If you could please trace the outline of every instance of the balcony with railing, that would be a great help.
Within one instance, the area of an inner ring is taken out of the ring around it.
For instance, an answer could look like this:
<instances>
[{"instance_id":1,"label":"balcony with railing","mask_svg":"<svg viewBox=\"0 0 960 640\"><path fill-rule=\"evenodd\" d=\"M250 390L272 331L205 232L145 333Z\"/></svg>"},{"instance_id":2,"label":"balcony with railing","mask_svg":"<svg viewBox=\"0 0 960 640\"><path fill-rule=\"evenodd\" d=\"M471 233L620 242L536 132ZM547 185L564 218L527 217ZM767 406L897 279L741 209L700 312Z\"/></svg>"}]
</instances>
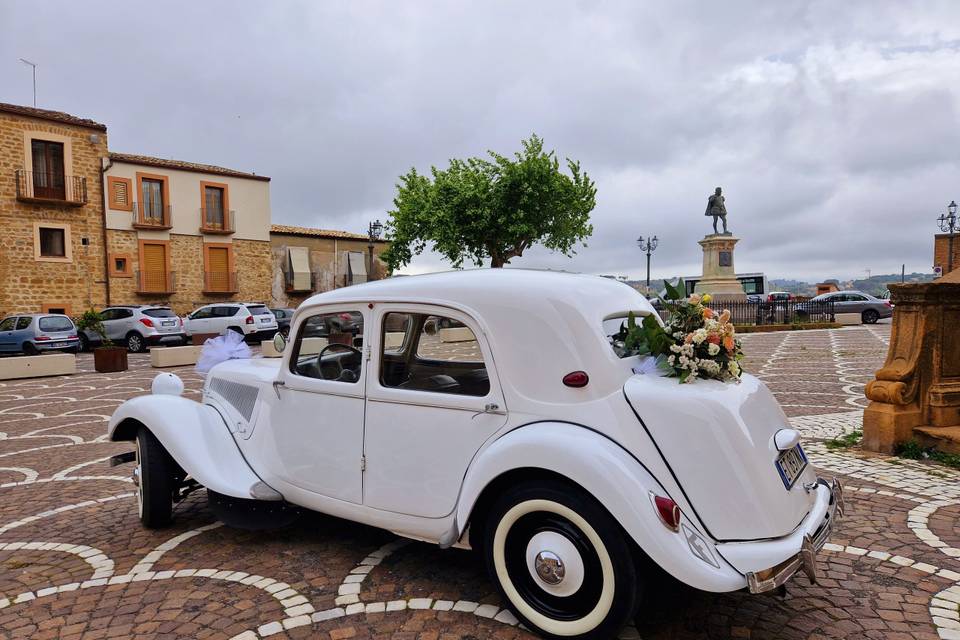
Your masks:
<instances>
[{"instance_id":1,"label":"balcony with railing","mask_svg":"<svg viewBox=\"0 0 960 640\"><path fill-rule=\"evenodd\" d=\"M162 294L171 294L175 292L175 273L171 271L155 270L143 270L136 272L136 282L137 286L136 293L143 295Z\"/></svg>"},{"instance_id":2,"label":"balcony with railing","mask_svg":"<svg viewBox=\"0 0 960 640\"><path fill-rule=\"evenodd\" d=\"M235 233L235 221L234 211L217 208L200 208L201 221L200 232L206 234L227 235Z\"/></svg>"},{"instance_id":3,"label":"balcony with railing","mask_svg":"<svg viewBox=\"0 0 960 640\"><path fill-rule=\"evenodd\" d=\"M152 203L145 205L134 201L132 211L133 220L132 226L137 229L147 229L164 230L172 228L172 206L156 204Z\"/></svg>"},{"instance_id":4,"label":"balcony with railing","mask_svg":"<svg viewBox=\"0 0 960 640\"><path fill-rule=\"evenodd\" d=\"M208 294L232 294L238 292L237 272L222 271L204 272L204 284L203 293Z\"/></svg>"},{"instance_id":5,"label":"balcony with railing","mask_svg":"<svg viewBox=\"0 0 960 640\"><path fill-rule=\"evenodd\" d=\"M36 172L21 170L17 170L15 174L17 199L20 201L41 204L55 204L71 206L82 206L87 203L86 178L55 173Z\"/></svg>"},{"instance_id":6,"label":"balcony with railing","mask_svg":"<svg viewBox=\"0 0 960 640\"><path fill-rule=\"evenodd\" d=\"M298 274L300 278L295 278L295 273L291 270L287 269L283 271L284 279L285 292L290 293L307 293L316 291L317 281L317 275L313 272L309 272L309 287L307 284L306 273Z\"/></svg>"}]
</instances>

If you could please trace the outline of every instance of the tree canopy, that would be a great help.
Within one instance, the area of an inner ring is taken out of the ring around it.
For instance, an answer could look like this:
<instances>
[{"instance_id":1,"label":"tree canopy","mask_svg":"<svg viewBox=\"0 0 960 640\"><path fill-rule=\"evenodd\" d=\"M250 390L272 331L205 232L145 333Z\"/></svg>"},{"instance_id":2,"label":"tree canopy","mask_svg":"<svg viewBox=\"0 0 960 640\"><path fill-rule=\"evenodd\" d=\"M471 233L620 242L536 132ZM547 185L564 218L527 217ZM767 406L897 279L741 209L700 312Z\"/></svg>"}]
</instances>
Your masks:
<instances>
[{"instance_id":1,"label":"tree canopy","mask_svg":"<svg viewBox=\"0 0 960 640\"><path fill-rule=\"evenodd\" d=\"M431 176L420 175L414 168L400 178L391 216L386 227L391 246L383 256L391 272L404 265L430 245L458 268L468 261L480 266L489 258L491 267L501 267L533 245L538 244L568 256L572 255L574 247L593 234L588 216L595 206L596 187L577 162L565 159L569 175L562 172L555 151L544 152L542 139L533 134L511 158L489 151L489 158L452 159L446 169L431 168Z\"/></svg>"}]
</instances>

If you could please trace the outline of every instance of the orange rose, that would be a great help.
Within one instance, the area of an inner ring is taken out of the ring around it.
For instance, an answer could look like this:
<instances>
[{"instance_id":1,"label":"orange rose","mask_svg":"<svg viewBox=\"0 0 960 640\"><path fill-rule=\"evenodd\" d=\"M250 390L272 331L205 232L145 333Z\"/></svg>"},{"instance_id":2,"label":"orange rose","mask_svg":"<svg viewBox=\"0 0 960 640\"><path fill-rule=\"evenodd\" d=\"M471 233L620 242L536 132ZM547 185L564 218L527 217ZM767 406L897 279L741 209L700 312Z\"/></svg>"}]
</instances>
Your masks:
<instances>
[{"instance_id":1,"label":"orange rose","mask_svg":"<svg viewBox=\"0 0 960 640\"><path fill-rule=\"evenodd\" d=\"M729 310L724 309L721 314L719 320L720 323L725 323L729 322L731 315Z\"/></svg>"},{"instance_id":2,"label":"orange rose","mask_svg":"<svg viewBox=\"0 0 960 640\"><path fill-rule=\"evenodd\" d=\"M729 335L723 339L723 346L728 352L733 353L735 348L735 342L733 336Z\"/></svg>"},{"instance_id":3,"label":"orange rose","mask_svg":"<svg viewBox=\"0 0 960 640\"><path fill-rule=\"evenodd\" d=\"M713 310L707 307L706 306L703 310L703 316L708 319L713 318L714 314Z\"/></svg>"},{"instance_id":4,"label":"orange rose","mask_svg":"<svg viewBox=\"0 0 960 640\"><path fill-rule=\"evenodd\" d=\"M716 344L720 345L722 340L720 335L712 333L708 335L707 340L708 343Z\"/></svg>"}]
</instances>

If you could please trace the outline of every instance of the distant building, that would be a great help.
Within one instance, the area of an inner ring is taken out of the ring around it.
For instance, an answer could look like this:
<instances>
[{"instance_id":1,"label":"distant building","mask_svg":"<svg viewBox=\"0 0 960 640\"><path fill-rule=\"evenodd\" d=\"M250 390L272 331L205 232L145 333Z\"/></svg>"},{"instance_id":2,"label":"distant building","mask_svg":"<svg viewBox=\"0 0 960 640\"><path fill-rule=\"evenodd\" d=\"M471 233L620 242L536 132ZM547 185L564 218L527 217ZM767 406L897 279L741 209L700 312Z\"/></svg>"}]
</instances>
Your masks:
<instances>
[{"instance_id":1,"label":"distant building","mask_svg":"<svg viewBox=\"0 0 960 640\"><path fill-rule=\"evenodd\" d=\"M272 277L271 300L273 305L279 307L295 307L308 297L316 293L386 277L386 267L379 257L390 245L386 240L374 240L372 271L370 263L370 242L367 235L343 231L281 225L272 225L270 235L272 254Z\"/></svg>"},{"instance_id":2,"label":"distant building","mask_svg":"<svg viewBox=\"0 0 960 640\"><path fill-rule=\"evenodd\" d=\"M816 294L814 295L819 295L836 291L839 291L840 289L838 280L832 279L831 280L827 280L821 283L816 283Z\"/></svg>"}]
</instances>

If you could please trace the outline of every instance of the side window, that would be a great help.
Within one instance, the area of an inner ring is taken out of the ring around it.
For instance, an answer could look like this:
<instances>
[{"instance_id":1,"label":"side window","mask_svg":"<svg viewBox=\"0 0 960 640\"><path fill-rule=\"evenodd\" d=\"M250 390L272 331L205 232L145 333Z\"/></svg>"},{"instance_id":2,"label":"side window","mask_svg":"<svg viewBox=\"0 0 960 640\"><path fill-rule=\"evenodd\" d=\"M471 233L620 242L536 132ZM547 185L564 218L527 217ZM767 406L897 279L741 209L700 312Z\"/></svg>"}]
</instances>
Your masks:
<instances>
[{"instance_id":1,"label":"side window","mask_svg":"<svg viewBox=\"0 0 960 640\"><path fill-rule=\"evenodd\" d=\"M206 307L197 310L189 317L192 319L206 319L212 317L212 307Z\"/></svg>"},{"instance_id":2,"label":"side window","mask_svg":"<svg viewBox=\"0 0 960 640\"><path fill-rule=\"evenodd\" d=\"M490 391L489 379L479 344L471 329L454 319L435 315L399 313L389 313L384 316L380 380L383 386L401 389L483 397Z\"/></svg>"},{"instance_id":3,"label":"side window","mask_svg":"<svg viewBox=\"0 0 960 640\"><path fill-rule=\"evenodd\" d=\"M297 375L318 379L350 383L357 383L361 377L362 353L360 346L363 334L363 315L356 311L319 314L307 318L301 325L293 347L290 363L291 372Z\"/></svg>"},{"instance_id":4,"label":"side window","mask_svg":"<svg viewBox=\"0 0 960 640\"><path fill-rule=\"evenodd\" d=\"M223 306L219 307L214 307L213 312L214 317L231 317L237 314L241 307L235 306Z\"/></svg>"},{"instance_id":5,"label":"side window","mask_svg":"<svg viewBox=\"0 0 960 640\"><path fill-rule=\"evenodd\" d=\"M15 317L10 317L3 319L0 323L0 331L10 331L14 330L16 324L17 318Z\"/></svg>"},{"instance_id":6,"label":"side window","mask_svg":"<svg viewBox=\"0 0 960 640\"><path fill-rule=\"evenodd\" d=\"M134 313L132 309L116 309L115 312L114 319L124 319L133 317Z\"/></svg>"},{"instance_id":7,"label":"side window","mask_svg":"<svg viewBox=\"0 0 960 640\"><path fill-rule=\"evenodd\" d=\"M28 316L26 317L20 317L16 324L16 330L24 330L29 328L32 322L32 318Z\"/></svg>"}]
</instances>

